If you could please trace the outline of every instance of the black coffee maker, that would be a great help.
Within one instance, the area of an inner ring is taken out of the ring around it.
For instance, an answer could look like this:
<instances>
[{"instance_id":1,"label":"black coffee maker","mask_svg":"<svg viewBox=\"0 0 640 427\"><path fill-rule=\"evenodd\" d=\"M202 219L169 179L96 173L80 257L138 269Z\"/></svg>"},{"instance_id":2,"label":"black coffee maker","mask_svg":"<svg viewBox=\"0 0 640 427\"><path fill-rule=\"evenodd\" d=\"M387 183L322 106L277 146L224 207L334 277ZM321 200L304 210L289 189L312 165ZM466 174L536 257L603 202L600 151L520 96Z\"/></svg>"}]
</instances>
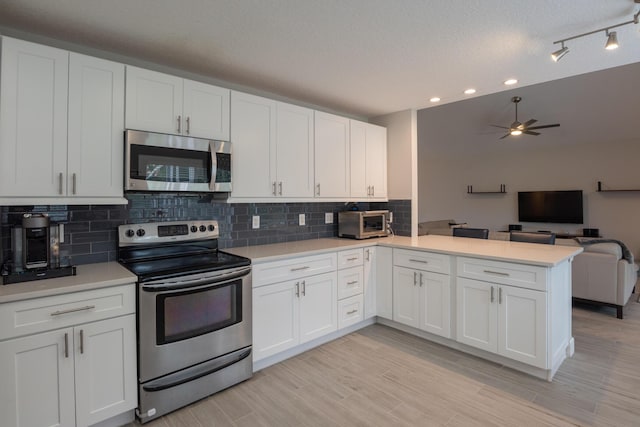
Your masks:
<instances>
[{"instance_id":1,"label":"black coffee maker","mask_svg":"<svg viewBox=\"0 0 640 427\"><path fill-rule=\"evenodd\" d=\"M50 236L49 217L45 214L25 214L22 220L22 260L24 269L48 268L50 256Z\"/></svg>"}]
</instances>

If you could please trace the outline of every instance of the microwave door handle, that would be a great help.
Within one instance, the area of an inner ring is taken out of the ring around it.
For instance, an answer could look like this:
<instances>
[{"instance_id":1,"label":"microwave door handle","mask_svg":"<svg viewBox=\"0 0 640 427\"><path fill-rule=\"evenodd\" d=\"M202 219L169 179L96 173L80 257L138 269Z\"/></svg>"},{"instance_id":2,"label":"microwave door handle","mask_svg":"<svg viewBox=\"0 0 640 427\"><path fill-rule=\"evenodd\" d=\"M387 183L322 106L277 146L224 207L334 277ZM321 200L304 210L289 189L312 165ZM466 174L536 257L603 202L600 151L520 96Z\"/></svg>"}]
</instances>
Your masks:
<instances>
[{"instance_id":1,"label":"microwave door handle","mask_svg":"<svg viewBox=\"0 0 640 427\"><path fill-rule=\"evenodd\" d=\"M211 173L209 183L209 187L210 191L214 191L215 183L215 178L217 174L217 160L216 145L215 147L216 142L210 139L209 144L209 150L211 158Z\"/></svg>"}]
</instances>

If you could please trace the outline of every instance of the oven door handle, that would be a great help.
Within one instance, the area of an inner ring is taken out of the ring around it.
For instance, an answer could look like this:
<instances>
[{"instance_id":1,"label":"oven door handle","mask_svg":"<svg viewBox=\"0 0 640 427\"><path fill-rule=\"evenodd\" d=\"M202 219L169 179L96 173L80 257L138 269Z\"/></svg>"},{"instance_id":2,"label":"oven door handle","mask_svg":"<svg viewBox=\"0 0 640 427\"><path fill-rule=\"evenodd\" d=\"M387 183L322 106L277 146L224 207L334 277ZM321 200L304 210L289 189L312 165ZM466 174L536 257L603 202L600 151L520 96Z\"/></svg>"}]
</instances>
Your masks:
<instances>
[{"instance_id":1,"label":"oven door handle","mask_svg":"<svg viewBox=\"0 0 640 427\"><path fill-rule=\"evenodd\" d=\"M224 282L248 275L251 271L251 267L248 267L225 273L209 274L203 274L191 279L182 280L168 279L162 279L142 284L141 289L148 292L156 292L189 288L193 289L194 288L203 285L213 285L220 284Z\"/></svg>"}]
</instances>

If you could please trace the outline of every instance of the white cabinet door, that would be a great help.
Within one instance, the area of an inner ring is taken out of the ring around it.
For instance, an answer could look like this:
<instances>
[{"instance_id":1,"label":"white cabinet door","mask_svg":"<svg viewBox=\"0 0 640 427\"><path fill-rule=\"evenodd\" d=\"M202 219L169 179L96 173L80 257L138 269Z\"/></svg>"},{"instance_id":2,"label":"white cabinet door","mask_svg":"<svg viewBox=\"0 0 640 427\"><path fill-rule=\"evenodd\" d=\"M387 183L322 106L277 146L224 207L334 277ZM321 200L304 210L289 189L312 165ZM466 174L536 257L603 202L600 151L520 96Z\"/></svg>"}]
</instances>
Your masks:
<instances>
[{"instance_id":1,"label":"white cabinet door","mask_svg":"<svg viewBox=\"0 0 640 427\"><path fill-rule=\"evenodd\" d=\"M300 281L300 308L299 312L300 318L300 344L309 341L337 330L337 277L336 273L326 273L320 275L308 277Z\"/></svg>"},{"instance_id":2,"label":"white cabinet door","mask_svg":"<svg viewBox=\"0 0 640 427\"><path fill-rule=\"evenodd\" d=\"M350 170L349 119L331 114L315 111L315 197L350 197Z\"/></svg>"},{"instance_id":3,"label":"white cabinet door","mask_svg":"<svg viewBox=\"0 0 640 427\"><path fill-rule=\"evenodd\" d=\"M498 293L499 316L498 321L498 353L506 357L545 369L548 368L546 339L547 315L546 292L531 290L508 286L500 286Z\"/></svg>"},{"instance_id":4,"label":"white cabinet door","mask_svg":"<svg viewBox=\"0 0 640 427\"><path fill-rule=\"evenodd\" d=\"M173 134L181 134L184 128L182 108L183 98L183 79L178 77L131 66L126 66L126 118L125 122L128 129L133 129Z\"/></svg>"},{"instance_id":5,"label":"white cabinet door","mask_svg":"<svg viewBox=\"0 0 640 427\"><path fill-rule=\"evenodd\" d=\"M370 187L370 197L378 199L387 199L387 129L383 127L371 124L367 124L366 143L366 176L367 186Z\"/></svg>"},{"instance_id":6,"label":"white cabinet door","mask_svg":"<svg viewBox=\"0 0 640 427\"><path fill-rule=\"evenodd\" d=\"M413 327L418 327L420 319L419 304L419 290L418 283L419 271L397 266L393 268L393 320Z\"/></svg>"},{"instance_id":7,"label":"white cabinet door","mask_svg":"<svg viewBox=\"0 0 640 427\"><path fill-rule=\"evenodd\" d=\"M498 347L497 342L497 329L498 317L495 302L497 297L498 285L459 277L456 284L457 304L457 340L462 343L495 353Z\"/></svg>"},{"instance_id":8,"label":"white cabinet door","mask_svg":"<svg viewBox=\"0 0 640 427\"><path fill-rule=\"evenodd\" d=\"M296 288L296 282L289 281L260 287L253 289L253 311L253 354L254 362L261 359L291 348L298 344L299 338L299 304L296 290L299 294L299 284Z\"/></svg>"},{"instance_id":9,"label":"white cabinet door","mask_svg":"<svg viewBox=\"0 0 640 427\"><path fill-rule=\"evenodd\" d=\"M76 421L75 416L73 335L73 329L69 328L11 340L0 342L0 376L2 383L0 390L0 416L2 425L21 427L44 426L74 426Z\"/></svg>"},{"instance_id":10,"label":"white cabinet door","mask_svg":"<svg viewBox=\"0 0 640 427\"><path fill-rule=\"evenodd\" d=\"M229 141L230 111L230 90L203 83L185 79L183 89L183 114L184 118L183 127L183 134L195 137Z\"/></svg>"},{"instance_id":11,"label":"white cabinet door","mask_svg":"<svg viewBox=\"0 0 640 427\"><path fill-rule=\"evenodd\" d=\"M443 337L450 338L450 319L451 313L450 306L451 302L450 293L450 276L442 274L427 272L419 272L420 299L420 305L419 328L426 331Z\"/></svg>"},{"instance_id":12,"label":"white cabinet door","mask_svg":"<svg viewBox=\"0 0 640 427\"><path fill-rule=\"evenodd\" d=\"M271 197L276 195L276 158L275 154L276 132L276 102L268 99L233 91L231 95L231 140L233 149L232 162L233 184L232 197Z\"/></svg>"},{"instance_id":13,"label":"white cabinet door","mask_svg":"<svg viewBox=\"0 0 640 427\"><path fill-rule=\"evenodd\" d=\"M375 285L376 303L376 314L377 316L391 320L393 319L393 248L385 247L380 246L376 248L376 281Z\"/></svg>"},{"instance_id":14,"label":"white cabinet door","mask_svg":"<svg viewBox=\"0 0 640 427\"><path fill-rule=\"evenodd\" d=\"M277 102L277 148L276 157L277 171L276 175L277 187L277 195L285 197L313 197L314 185L314 114L313 110L289 104Z\"/></svg>"},{"instance_id":15,"label":"white cabinet door","mask_svg":"<svg viewBox=\"0 0 640 427\"><path fill-rule=\"evenodd\" d=\"M74 53L70 53L69 62L69 110L68 133L68 157L67 192L69 196L108 197L123 197L123 168L124 94L124 65L117 63Z\"/></svg>"},{"instance_id":16,"label":"white cabinet door","mask_svg":"<svg viewBox=\"0 0 640 427\"><path fill-rule=\"evenodd\" d=\"M92 425L135 408L137 404L136 357L136 333L135 314L82 325L74 328L75 365L77 425L82 426Z\"/></svg>"},{"instance_id":17,"label":"white cabinet door","mask_svg":"<svg viewBox=\"0 0 640 427\"><path fill-rule=\"evenodd\" d=\"M350 125L350 190L352 198L368 198L370 195L370 185L367 180L367 164L366 160L367 146L367 123L351 120Z\"/></svg>"},{"instance_id":18,"label":"white cabinet door","mask_svg":"<svg viewBox=\"0 0 640 427\"><path fill-rule=\"evenodd\" d=\"M377 302L376 288L377 286L377 250L380 248L372 246L373 247L364 248L364 266L363 273L364 289L363 293L364 299L364 319L372 318L378 313L376 308Z\"/></svg>"},{"instance_id":19,"label":"white cabinet door","mask_svg":"<svg viewBox=\"0 0 640 427\"><path fill-rule=\"evenodd\" d=\"M3 197L16 196L56 196L66 194L65 178L67 169L67 121L68 67L69 55L66 51L6 37L2 37L2 48L0 80L0 193Z\"/></svg>"}]
</instances>

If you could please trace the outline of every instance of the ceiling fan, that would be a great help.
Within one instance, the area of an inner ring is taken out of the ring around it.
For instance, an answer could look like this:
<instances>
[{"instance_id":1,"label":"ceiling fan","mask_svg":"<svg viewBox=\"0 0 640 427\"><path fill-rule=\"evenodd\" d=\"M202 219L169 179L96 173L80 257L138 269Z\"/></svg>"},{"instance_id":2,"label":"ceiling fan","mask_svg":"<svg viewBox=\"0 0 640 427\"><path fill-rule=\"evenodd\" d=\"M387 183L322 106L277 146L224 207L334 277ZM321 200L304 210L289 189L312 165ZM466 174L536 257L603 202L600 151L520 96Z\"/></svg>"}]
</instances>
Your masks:
<instances>
[{"instance_id":1,"label":"ceiling fan","mask_svg":"<svg viewBox=\"0 0 640 427\"><path fill-rule=\"evenodd\" d=\"M535 119L531 119L523 123L518 121L518 104L522 99L521 97L515 96L510 99L515 105L515 121L508 127L501 126L497 125L490 125L492 126L506 129L509 131L499 139L503 139L509 136L517 136L523 134L532 135L536 136L541 134L533 130L555 127L559 127L561 124L553 124L534 126L530 126L538 121Z\"/></svg>"}]
</instances>

